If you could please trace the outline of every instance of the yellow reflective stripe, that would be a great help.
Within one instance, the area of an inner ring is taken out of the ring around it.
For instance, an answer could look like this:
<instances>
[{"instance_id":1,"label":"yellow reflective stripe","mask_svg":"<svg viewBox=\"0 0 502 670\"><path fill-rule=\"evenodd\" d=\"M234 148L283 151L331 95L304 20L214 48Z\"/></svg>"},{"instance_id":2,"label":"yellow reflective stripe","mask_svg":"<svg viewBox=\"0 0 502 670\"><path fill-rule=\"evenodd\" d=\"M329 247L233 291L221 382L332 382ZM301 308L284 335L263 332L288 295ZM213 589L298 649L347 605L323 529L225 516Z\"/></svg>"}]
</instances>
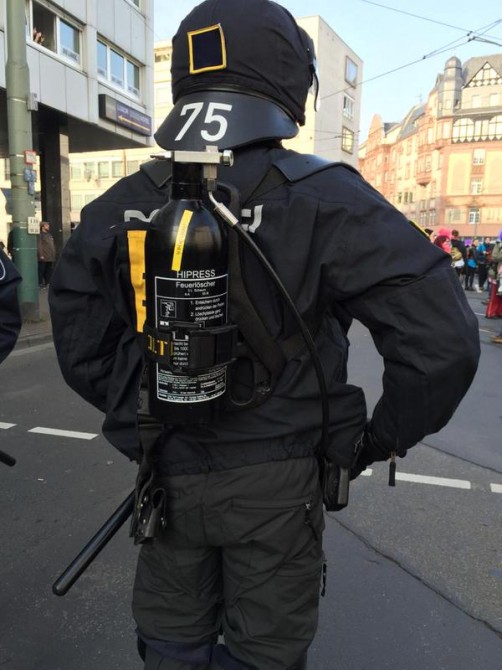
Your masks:
<instances>
[{"instance_id":1,"label":"yellow reflective stripe","mask_svg":"<svg viewBox=\"0 0 502 670\"><path fill-rule=\"evenodd\" d=\"M127 233L129 254L130 276L131 283L134 291L135 299L136 323L136 328L138 332L143 332L143 328L146 317L146 291L144 274L145 272L145 244L146 230L128 230Z\"/></svg>"},{"instance_id":2,"label":"yellow reflective stripe","mask_svg":"<svg viewBox=\"0 0 502 670\"><path fill-rule=\"evenodd\" d=\"M430 239L429 236L423 228L417 223L413 220L408 220L408 223L412 225L415 229L427 238Z\"/></svg>"},{"instance_id":3,"label":"yellow reflective stripe","mask_svg":"<svg viewBox=\"0 0 502 670\"><path fill-rule=\"evenodd\" d=\"M187 32L189 51L189 71L191 75L217 70L226 69L227 65L226 43L224 33L221 24L217 24L196 30ZM218 33L220 43L221 55L221 62L212 63L202 67L196 67L195 60L193 37L211 32Z\"/></svg>"},{"instance_id":4,"label":"yellow reflective stripe","mask_svg":"<svg viewBox=\"0 0 502 670\"><path fill-rule=\"evenodd\" d=\"M181 218L178 229L173 254L171 271L179 271L181 268L181 264L185 241L188 230L188 227L193 214L193 211L185 210Z\"/></svg>"}]
</instances>

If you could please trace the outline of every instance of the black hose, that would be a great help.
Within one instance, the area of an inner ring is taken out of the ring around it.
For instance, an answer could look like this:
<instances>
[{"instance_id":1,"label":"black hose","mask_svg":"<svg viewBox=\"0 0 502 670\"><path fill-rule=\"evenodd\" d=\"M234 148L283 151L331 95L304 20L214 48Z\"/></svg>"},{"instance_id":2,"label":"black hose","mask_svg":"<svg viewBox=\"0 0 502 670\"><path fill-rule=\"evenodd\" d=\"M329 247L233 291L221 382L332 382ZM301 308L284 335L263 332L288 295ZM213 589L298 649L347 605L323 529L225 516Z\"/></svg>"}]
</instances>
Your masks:
<instances>
[{"instance_id":1,"label":"black hose","mask_svg":"<svg viewBox=\"0 0 502 670\"><path fill-rule=\"evenodd\" d=\"M329 403L326 382L320 359L314 342L311 334L304 320L295 305L292 299L275 270L261 250L252 239L250 235L246 233L239 224L230 224L221 213L216 210L222 220L233 229L257 258L267 273L284 300L298 325L307 347L314 367L318 382L321 397L322 419L321 446L321 453L325 453L327 447L329 443Z\"/></svg>"}]
</instances>

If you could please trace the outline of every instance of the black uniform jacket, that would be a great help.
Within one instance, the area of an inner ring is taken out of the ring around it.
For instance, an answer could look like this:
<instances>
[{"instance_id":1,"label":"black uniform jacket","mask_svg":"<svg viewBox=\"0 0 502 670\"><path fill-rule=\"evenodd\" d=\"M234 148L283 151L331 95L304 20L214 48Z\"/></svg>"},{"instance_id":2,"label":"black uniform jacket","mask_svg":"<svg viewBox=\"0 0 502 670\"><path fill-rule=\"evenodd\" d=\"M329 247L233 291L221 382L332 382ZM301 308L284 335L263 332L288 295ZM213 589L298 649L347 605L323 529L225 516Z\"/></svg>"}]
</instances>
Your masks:
<instances>
[{"instance_id":1,"label":"black uniform jacket","mask_svg":"<svg viewBox=\"0 0 502 670\"><path fill-rule=\"evenodd\" d=\"M22 279L14 265L1 249L0 251L0 363L6 358L13 348L16 342L21 326L21 318L17 294L17 288Z\"/></svg>"},{"instance_id":2,"label":"black uniform jacket","mask_svg":"<svg viewBox=\"0 0 502 670\"><path fill-rule=\"evenodd\" d=\"M292 154L279 146L264 144L236 151L234 166L219 169L219 180L237 186L241 192L242 221L279 276L307 323L316 323L315 341L327 382L330 400L330 443L328 455L349 466L354 444L366 420L366 408L363 390L347 384L348 329L354 317L367 326L384 361L383 394L373 414L375 436L384 449L400 453L446 424L472 381L479 357L478 325L451 266L451 258L432 243L358 174L342 166L333 166L302 179L281 180L266 191L255 188L272 163ZM137 234L127 230L146 227L154 212L166 202L167 188L157 186L141 171L122 180L83 210L81 223L68 242L51 280L50 303L55 345L65 379L76 392L107 414L102 428L106 437L122 452L136 459L140 448L136 424L138 386L143 363L137 335L142 326L140 273L131 270L138 258ZM158 456L160 470L173 474L207 471L313 454L319 443L321 416L318 384L308 351L304 350L287 363L271 398L252 410L224 413L216 423L204 426L166 427ZM243 269L252 297L273 336L280 339L296 331L291 316L255 258L243 252Z\"/></svg>"}]
</instances>

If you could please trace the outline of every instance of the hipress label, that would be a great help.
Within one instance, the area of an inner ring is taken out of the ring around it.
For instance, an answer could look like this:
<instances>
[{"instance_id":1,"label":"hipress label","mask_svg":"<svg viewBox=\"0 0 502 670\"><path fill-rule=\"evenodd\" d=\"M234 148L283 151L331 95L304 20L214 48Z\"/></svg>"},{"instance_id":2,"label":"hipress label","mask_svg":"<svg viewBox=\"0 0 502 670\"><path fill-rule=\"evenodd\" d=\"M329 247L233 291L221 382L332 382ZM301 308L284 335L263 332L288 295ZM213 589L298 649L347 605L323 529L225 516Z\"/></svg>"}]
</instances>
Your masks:
<instances>
[{"instance_id":1,"label":"hipress label","mask_svg":"<svg viewBox=\"0 0 502 670\"><path fill-rule=\"evenodd\" d=\"M176 329L176 323L192 323L204 327L214 327L226 324L227 309L228 274L219 274L215 269L211 269L177 271L172 277L155 277L156 322L158 330L169 329L173 331L171 359L176 368L182 369L188 367L188 337L182 327ZM192 403L201 402L216 398L224 393L226 388L226 367L219 368L200 375L192 376L174 373L166 367L157 364L157 399L177 403Z\"/></svg>"}]
</instances>

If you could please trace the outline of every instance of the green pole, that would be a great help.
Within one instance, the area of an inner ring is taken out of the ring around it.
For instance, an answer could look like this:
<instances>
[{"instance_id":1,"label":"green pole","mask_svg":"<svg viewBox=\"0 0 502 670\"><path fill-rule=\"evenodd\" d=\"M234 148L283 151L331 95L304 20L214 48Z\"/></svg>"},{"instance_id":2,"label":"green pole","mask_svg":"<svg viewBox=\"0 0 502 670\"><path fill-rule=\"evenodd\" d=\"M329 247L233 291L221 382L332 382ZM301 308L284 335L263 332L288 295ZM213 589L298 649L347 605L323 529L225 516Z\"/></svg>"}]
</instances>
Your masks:
<instances>
[{"instance_id":1,"label":"green pole","mask_svg":"<svg viewBox=\"0 0 502 670\"><path fill-rule=\"evenodd\" d=\"M28 183L25 179L25 170L31 167L26 161L25 150L32 151L32 138L31 113L28 108L30 89L29 73L26 52L25 3L18 0L7 0L7 54L6 71L7 115L11 186L12 190L12 210L14 261L23 279L19 291L19 299L23 318L29 320L39 320L39 299L36 243L37 236L28 232L29 219L34 219L35 211L33 197L28 191Z\"/></svg>"}]
</instances>

